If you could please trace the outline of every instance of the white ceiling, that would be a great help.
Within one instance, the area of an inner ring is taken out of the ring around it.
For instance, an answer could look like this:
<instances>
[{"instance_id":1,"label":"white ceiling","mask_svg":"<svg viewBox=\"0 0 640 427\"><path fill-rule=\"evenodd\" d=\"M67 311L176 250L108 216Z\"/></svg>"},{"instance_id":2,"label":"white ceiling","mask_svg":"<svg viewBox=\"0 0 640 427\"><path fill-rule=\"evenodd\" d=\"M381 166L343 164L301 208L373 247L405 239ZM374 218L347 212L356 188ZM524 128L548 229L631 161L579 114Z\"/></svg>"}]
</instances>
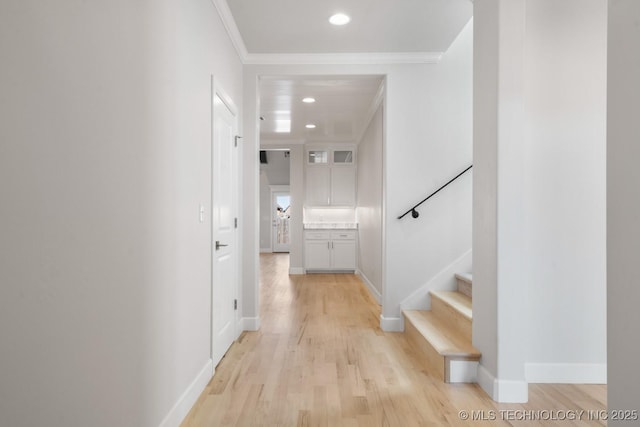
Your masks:
<instances>
[{"instance_id":1,"label":"white ceiling","mask_svg":"<svg viewBox=\"0 0 640 427\"><path fill-rule=\"evenodd\" d=\"M302 58L310 64L331 57L330 61L375 63L379 59L395 62L434 62L445 52L472 16L473 6L470 0L214 0L241 56L246 63L284 63ZM265 120L261 122L261 141L332 142L357 142L383 80L382 76L262 77L260 84L260 114ZM350 15L351 23L341 27L331 25L327 19L337 11ZM291 132L276 132L277 124L283 125L290 119ZM308 96L316 98L315 104L303 104L301 99ZM307 123L317 124L315 129L305 129Z\"/></svg>"},{"instance_id":2,"label":"white ceiling","mask_svg":"<svg viewBox=\"0 0 640 427\"><path fill-rule=\"evenodd\" d=\"M468 0L226 0L249 54L369 53L432 52L445 52L472 15L472 3ZM327 18L337 12L347 13L351 18L351 23L338 28L330 24Z\"/></svg>"},{"instance_id":3,"label":"white ceiling","mask_svg":"<svg viewBox=\"0 0 640 427\"><path fill-rule=\"evenodd\" d=\"M262 141L333 142L356 142L371 113L370 109L383 81L383 76L321 76L315 77L305 76L289 77L261 77L260 82L260 116L264 118L260 123L260 133ZM277 132L278 126L285 126L290 123L290 132ZM313 103L302 103L304 97L312 97L317 100ZM316 124L316 129L306 129L305 124Z\"/></svg>"}]
</instances>

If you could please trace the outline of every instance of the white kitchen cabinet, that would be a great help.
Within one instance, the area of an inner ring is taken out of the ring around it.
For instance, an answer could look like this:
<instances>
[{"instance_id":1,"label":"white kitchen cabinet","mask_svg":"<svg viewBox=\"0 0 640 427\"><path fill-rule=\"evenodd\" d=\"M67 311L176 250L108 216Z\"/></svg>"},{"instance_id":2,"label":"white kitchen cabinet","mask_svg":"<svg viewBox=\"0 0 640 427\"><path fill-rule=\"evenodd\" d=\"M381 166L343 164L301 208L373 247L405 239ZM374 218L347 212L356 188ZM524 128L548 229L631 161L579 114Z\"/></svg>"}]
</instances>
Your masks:
<instances>
[{"instance_id":1,"label":"white kitchen cabinet","mask_svg":"<svg viewBox=\"0 0 640 427\"><path fill-rule=\"evenodd\" d=\"M306 173L306 193L305 197L307 206L329 206L331 199L331 169L327 167L308 167Z\"/></svg>"},{"instance_id":2,"label":"white kitchen cabinet","mask_svg":"<svg viewBox=\"0 0 640 427\"><path fill-rule=\"evenodd\" d=\"M350 270L352 271L356 269L356 230L307 230L305 233L305 270Z\"/></svg>"},{"instance_id":3,"label":"white kitchen cabinet","mask_svg":"<svg viewBox=\"0 0 640 427\"><path fill-rule=\"evenodd\" d=\"M356 169L353 167L335 167L331 169L330 204L333 206L355 206L356 202Z\"/></svg>"},{"instance_id":4,"label":"white kitchen cabinet","mask_svg":"<svg viewBox=\"0 0 640 427\"><path fill-rule=\"evenodd\" d=\"M355 149L341 147L336 149L322 149L312 148L307 151L306 179L305 190L305 206L316 207L334 206L339 207L354 207L356 203L356 182Z\"/></svg>"},{"instance_id":5,"label":"white kitchen cabinet","mask_svg":"<svg viewBox=\"0 0 640 427\"><path fill-rule=\"evenodd\" d=\"M331 260L330 241L328 240L309 240L305 241L305 268L315 270L331 269Z\"/></svg>"}]
</instances>

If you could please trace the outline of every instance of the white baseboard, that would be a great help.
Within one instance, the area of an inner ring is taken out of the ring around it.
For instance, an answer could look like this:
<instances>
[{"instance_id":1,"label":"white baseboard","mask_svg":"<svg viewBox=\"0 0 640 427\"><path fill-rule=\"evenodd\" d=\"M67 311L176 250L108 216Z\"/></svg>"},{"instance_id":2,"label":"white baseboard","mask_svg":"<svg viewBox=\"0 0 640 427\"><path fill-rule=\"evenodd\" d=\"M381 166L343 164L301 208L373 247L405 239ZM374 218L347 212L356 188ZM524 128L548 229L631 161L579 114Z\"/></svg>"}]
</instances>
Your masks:
<instances>
[{"instance_id":1,"label":"white baseboard","mask_svg":"<svg viewBox=\"0 0 640 427\"><path fill-rule=\"evenodd\" d=\"M478 367L477 381L479 385L494 401L504 403L526 403L528 400L528 383L524 381L500 380L494 377L481 363Z\"/></svg>"},{"instance_id":2,"label":"white baseboard","mask_svg":"<svg viewBox=\"0 0 640 427\"><path fill-rule=\"evenodd\" d=\"M260 248L260 253L272 253L272 249L270 248Z\"/></svg>"},{"instance_id":3,"label":"white baseboard","mask_svg":"<svg viewBox=\"0 0 640 427\"><path fill-rule=\"evenodd\" d=\"M404 317L385 317L384 315L380 315L380 327L383 331L388 332L400 332L404 331Z\"/></svg>"},{"instance_id":4,"label":"white baseboard","mask_svg":"<svg viewBox=\"0 0 640 427\"><path fill-rule=\"evenodd\" d=\"M378 304L381 304L382 299L382 295L381 294L367 277L367 276L363 274L360 270L356 270L356 274L358 275L368 288L371 294Z\"/></svg>"},{"instance_id":5,"label":"white baseboard","mask_svg":"<svg viewBox=\"0 0 640 427\"><path fill-rule=\"evenodd\" d=\"M427 283L423 285L403 300L400 304L401 310L426 310L430 309L430 296L429 291L434 290L452 290L456 289L456 284L455 273L468 272L472 269L472 250L469 250L462 255L430 279Z\"/></svg>"},{"instance_id":6,"label":"white baseboard","mask_svg":"<svg viewBox=\"0 0 640 427\"><path fill-rule=\"evenodd\" d=\"M241 327L242 331L258 331L260 328L260 318L258 317L245 317L241 318Z\"/></svg>"},{"instance_id":7,"label":"white baseboard","mask_svg":"<svg viewBox=\"0 0 640 427\"><path fill-rule=\"evenodd\" d=\"M305 272L304 268L300 267L290 267L289 272L290 275L298 275L305 274Z\"/></svg>"},{"instance_id":8,"label":"white baseboard","mask_svg":"<svg viewBox=\"0 0 640 427\"><path fill-rule=\"evenodd\" d=\"M525 366L525 377L528 383L548 383L571 384L607 384L607 364L565 363L527 363Z\"/></svg>"},{"instance_id":9,"label":"white baseboard","mask_svg":"<svg viewBox=\"0 0 640 427\"><path fill-rule=\"evenodd\" d=\"M479 363L477 361L457 360L451 360L449 363L449 383L477 383L477 377L478 367Z\"/></svg>"},{"instance_id":10,"label":"white baseboard","mask_svg":"<svg viewBox=\"0 0 640 427\"><path fill-rule=\"evenodd\" d=\"M193 381L182 394L164 419L160 424L159 427L178 427L194 405L214 374L214 367L211 359L209 359Z\"/></svg>"},{"instance_id":11,"label":"white baseboard","mask_svg":"<svg viewBox=\"0 0 640 427\"><path fill-rule=\"evenodd\" d=\"M480 363L478 367L477 378L477 382L480 387L493 399L494 393L494 389L495 377L483 366Z\"/></svg>"}]
</instances>

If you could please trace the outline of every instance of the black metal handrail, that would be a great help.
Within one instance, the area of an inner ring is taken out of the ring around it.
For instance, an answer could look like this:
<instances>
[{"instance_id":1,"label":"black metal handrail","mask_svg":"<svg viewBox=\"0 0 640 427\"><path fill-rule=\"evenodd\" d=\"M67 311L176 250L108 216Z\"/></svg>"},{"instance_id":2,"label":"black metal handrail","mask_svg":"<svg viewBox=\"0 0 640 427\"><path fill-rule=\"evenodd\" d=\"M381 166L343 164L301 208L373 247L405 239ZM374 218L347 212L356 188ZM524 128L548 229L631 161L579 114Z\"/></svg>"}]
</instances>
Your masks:
<instances>
[{"instance_id":1,"label":"black metal handrail","mask_svg":"<svg viewBox=\"0 0 640 427\"><path fill-rule=\"evenodd\" d=\"M474 166L472 164L446 183L439 188L424 199L415 205L403 214L397 217L401 219L408 214L411 213L413 218L418 218L419 212L415 209L439 192L461 176L468 171Z\"/></svg>"}]
</instances>

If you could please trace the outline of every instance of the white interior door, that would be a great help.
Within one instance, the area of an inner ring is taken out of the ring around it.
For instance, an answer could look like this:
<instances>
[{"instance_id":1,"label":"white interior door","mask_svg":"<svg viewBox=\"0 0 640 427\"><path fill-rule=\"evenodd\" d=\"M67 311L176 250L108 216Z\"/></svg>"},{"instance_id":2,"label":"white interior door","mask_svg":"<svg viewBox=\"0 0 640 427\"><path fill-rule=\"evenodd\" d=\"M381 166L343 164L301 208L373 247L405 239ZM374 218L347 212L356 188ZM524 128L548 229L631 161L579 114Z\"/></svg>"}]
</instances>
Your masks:
<instances>
[{"instance_id":1,"label":"white interior door","mask_svg":"<svg viewBox=\"0 0 640 427\"><path fill-rule=\"evenodd\" d=\"M237 122L234 112L218 93L214 91L213 100L213 114L212 157L213 161L212 186L212 237L213 241L212 290L212 358L214 366L217 365L237 336L237 315L236 306L239 274L238 269L237 225L238 163L238 157L236 144Z\"/></svg>"},{"instance_id":2,"label":"white interior door","mask_svg":"<svg viewBox=\"0 0 640 427\"><path fill-rule=\"evenodd\" d=\"M272 191L272 252L290 252L290 225L291 201L289 191Z\"/></svg>"}]
</instances>

